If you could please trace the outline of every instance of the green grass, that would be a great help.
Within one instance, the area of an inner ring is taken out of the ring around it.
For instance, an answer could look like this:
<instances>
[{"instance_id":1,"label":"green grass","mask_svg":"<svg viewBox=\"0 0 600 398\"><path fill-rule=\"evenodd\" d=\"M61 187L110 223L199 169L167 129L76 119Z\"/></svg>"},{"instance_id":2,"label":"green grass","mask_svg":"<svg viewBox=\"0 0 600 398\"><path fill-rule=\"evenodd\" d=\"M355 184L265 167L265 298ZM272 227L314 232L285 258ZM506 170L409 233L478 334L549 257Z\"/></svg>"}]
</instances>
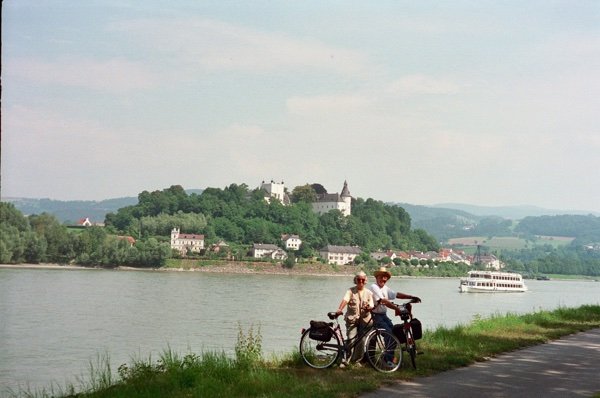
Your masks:
<instances>
[{"instance_id":1,"label":"green grass","mask_svg":"<svg viewBox=\"0 0 600 398\"><path fill-rule=\"evenodd\" d=\"M600 327L600 305L585 305L577 308L562 308L552 311L541 311L524 315L498 314L486 319L477 319L468 324L449 328L442 327L432 331L425 331L418 348L426 354L418 356L418 369L414 370L408 365L404 365L401 370L392 374L381 374L368 367L344 369L334 368L319 370L312 369L303 364L298 351L276 358L264 359L262 355L260 329L255 332L252 328L245 334L240 327L235 358L227 357L224 353L206 352L198 355L193 353L181 356L169 350L164 351L158 360L138 360L129 365L121 365L118 370L118 377L112 375L107 357L94 366L90 374L90 380L78 388L71 386L51 391L26 392L21 395L42 397L59 396L84 398L107 397L261 397L354 397L400 379L406 380L472 364L505 352L542 343L573 333Z\"/></svg>"}]
</instances>

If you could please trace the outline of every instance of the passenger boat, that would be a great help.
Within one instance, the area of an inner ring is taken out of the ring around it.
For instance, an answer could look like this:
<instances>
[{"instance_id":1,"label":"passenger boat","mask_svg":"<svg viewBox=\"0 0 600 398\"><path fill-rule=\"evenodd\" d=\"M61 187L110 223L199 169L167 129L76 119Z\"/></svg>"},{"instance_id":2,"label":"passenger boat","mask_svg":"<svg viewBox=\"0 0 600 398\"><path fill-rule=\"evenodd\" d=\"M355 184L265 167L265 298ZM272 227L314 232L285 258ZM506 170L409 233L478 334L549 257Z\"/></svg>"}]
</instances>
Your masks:
<instances>
[{"instance_id":1,"label":"passenger boat","mask_svg":"<svg viewBox=\"0 0 600 398\"><path fill-rule=\"evenodd\" d=\"M461 292L524 292L528 290L524 282L521 274L508 272L492 271L477 271L469 271L467 277L460 280L459 291Z\"/></svg>"}]
</instances>

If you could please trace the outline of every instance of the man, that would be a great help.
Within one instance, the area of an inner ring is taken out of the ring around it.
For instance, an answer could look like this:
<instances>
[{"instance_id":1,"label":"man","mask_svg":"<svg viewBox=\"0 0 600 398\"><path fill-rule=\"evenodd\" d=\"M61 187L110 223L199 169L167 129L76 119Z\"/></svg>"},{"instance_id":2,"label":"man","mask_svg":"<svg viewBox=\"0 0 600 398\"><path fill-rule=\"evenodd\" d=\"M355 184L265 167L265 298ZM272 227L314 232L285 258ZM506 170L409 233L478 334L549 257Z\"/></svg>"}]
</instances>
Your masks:
<instances>
[{"instance_id":1,"label":"man","mask_svg":"<svg viewBox=\"0 0 600 398\"><path fill-rule=\"evenodd\" d=\"M411 302L417 303L421 301L419 297L414 296L399 292L392 291L385 283L391 278L391 273L384 267L380 267L380 269L373 274L377 283L373 283L369 288L373 293L373 300L376 305L372 312L375 327L384 329L392 333L393 323L386 313L388 308L395 310L395 316L399 315L400 313L397 307L393 305L391 300L397 299L411 299Z\"/></svg>"}]
</instances>

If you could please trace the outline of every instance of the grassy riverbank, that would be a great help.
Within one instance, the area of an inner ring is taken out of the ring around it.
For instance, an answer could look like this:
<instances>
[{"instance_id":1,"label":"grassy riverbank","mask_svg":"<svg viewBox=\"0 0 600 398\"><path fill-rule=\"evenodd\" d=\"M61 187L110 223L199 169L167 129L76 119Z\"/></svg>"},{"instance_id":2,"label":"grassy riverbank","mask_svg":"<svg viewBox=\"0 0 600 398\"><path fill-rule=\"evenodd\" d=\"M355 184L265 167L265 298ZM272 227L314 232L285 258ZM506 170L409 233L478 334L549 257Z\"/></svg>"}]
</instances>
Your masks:
<instances>
[{"instance_id":1,"label":"grassy riverbank","mask_svg":"<svg viewBox=\"0 0 600 398\"><path fill-rule=\"evenodd\" d=\"M381 374L368 367L334 368L323 370L313 370L303 364L297 352L278 358L262 358L260 332L254 333L250 329L246 335L241 329L238 339L235 358L230 358L221 353L192 353L182 356L166 350L157 361L141 360L119 367L117 376L113 375L106 359L90 369L90 379L79 387L69 386L61 390L30 392L20 394L27 396L60 396L93 398L100 397L227 397L233 396L256 397L351 397L399 379L407 380L419 376L425 376L474 363L504 352L549 341L573 333L600 327L600 305L587 305L576 308L562 308L552 311L544 311L523 315L499 315L451 328L442 328L425 332L419 346L425 354L418 357L418 371L405 364L399 371L392 374ZM74 390L86 391L77 395Z\"/></svg>"}]
</instances>

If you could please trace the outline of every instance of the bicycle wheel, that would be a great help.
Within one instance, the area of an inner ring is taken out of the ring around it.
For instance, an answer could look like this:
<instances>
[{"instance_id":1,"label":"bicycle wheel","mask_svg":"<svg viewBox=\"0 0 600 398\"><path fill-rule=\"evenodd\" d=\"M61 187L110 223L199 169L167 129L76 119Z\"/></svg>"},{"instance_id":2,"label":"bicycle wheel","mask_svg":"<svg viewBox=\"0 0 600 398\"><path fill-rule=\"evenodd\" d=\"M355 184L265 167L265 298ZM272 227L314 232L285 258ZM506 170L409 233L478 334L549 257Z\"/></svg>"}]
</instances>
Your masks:
<instances>
[{"instance_id":1,"label":"bicycle wheel","mask_svg":"<svg viewBox=\"0 0 600 398\"><path fill-rule=\"evenodd\" d=\"M401 345L397 338L391 333L383 329L376 329L366 337L365 349L369 363L378 371L383 372L392 372L396 370L400 367L402 360L402 354Z\"/></svg>"},{"instance_id":2,"label":"bicycle wheel","mask_svg":"<svg viewBox=\"0 0 600 398\"><path fill-rule=\"evenodd\" d=\"M416 369L416 354L417 356L416 342L413 337L412 329L408 328L405 332L406 338L406 350L408 353L410 357L411 363L414 369Z\"/></svg>"},{"instance_id":3,"label":"bicycle wheel","mask_svg":"<svg viewBox=\"0 0 600 398\"><path fill-rule=\"evenodd\" d=\"M299 347L300 354L304 362L310 367L318 369L323 369L331 366L336 362L342 351L342 345L338 336L334 333L330 341L328 342L310 339L309 335L310 329L307 329L302 335Z\"/></svg>"}]
</instances>

